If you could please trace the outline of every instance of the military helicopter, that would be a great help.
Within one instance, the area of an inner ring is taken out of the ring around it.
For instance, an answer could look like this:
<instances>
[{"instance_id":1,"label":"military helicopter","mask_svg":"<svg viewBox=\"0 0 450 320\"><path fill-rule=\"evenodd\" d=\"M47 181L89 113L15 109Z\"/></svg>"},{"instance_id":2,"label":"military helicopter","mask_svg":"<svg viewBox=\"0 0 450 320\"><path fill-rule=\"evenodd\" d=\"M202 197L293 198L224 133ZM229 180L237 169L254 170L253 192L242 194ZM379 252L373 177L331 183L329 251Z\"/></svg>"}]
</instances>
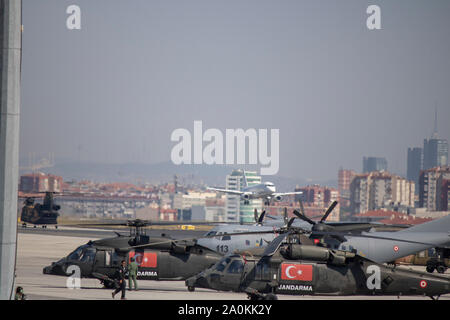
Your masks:
<instances>
[{"instance_id":1,"label":"military helicopter","mask_svg":"<svg viewBox=\"0 0 450 320\"><path fill-rule=\"evenodd\" d=\"M59 215L60 206L55 204L54 203L53 192L46 192L45 195L43 204L38 203L34 204L34 197L29 197L24 201L24 205L21 212L20 222L22 222L22 227L27 227L27 223L33 224L34 226L41 225L45 228L49 225L55 225L55 228L58 228L57 223L57 218Z\"/></svg>"},{"instance_id":2,"label":"military helicopter","mask_svg":"<svg viewBox=\"0 0 450 320\"><path fill-rule=\"evenodd\" d=\"M145 227L152 225L169 225L174 223L156 222L137 219L130 220L125 223L103 224L89 224L89 226L130 226L130 234L126 236L116 232L116 237L91 241L77 248L67 256L43 268L43 274L70 276L74 273L74 269L79 268L79 277L99 279L105 287L110 288L114 286L114 281L112 277L123 259L129 262L133 256L139 266L138 279L147 280L184 280L215 264L225 254L231 253L237 249L252 248L256 246L264 246L274 239L274 235L269 233L265 235L248 235L252 231L273 231L274 227L264 228L260 226L222 225L198 239L193 238L181 240L172 239L164 234L159 237L151 237L145 234ZM260 225L264 218L264 213L258 216L255 211L255 218ZM233 240L228 234L235 234Z\"/></svg>"},{"instance_id":3,"label":"military helicopter","mask_svg":"<svg viewBox=\"0 0 450 320\"><path fill-rule=\"evenodd\" d=\"M297 241L284 243L285 239L293 236L296 232L289 231L279 235L266 249L258 248L241 252L223 258L212 267L186 280L185 283L189 291L193 291L196 287L206 288L223 291L245 292L251 300L277 300L276 294L301 295L410 295L424 295L436 300L441 295L450 293L450 280L446 277L411 271L398 269L373 262L353 252L338 250L312 245L299 236L295 237Z\"/></svg>"},{"instance_id":4,"label":"military helicopter","mask_svg":"<svg viewBox=\"0 0 450 320\"><path fill-rule=\"evenodd\" d=\"M380 228L393 227L378 223L344 222L325 222L337 204L335 200L326 211L317 225L321 225L320 229L316 227L316 223L305 216L305 219L293 219L294 217L289 218L287 214L287 209L285 208L283 218L269 216L271 220L265 219L266 215L264 210L260 215L255 208L254 215L255 223L251 225L223 224L216 226L207 233L204 237L197 239L197 243L223 254L229 254L237 250L242 250L247 248L260 247L267 245L275 238L275 234L269 232L277 228L285 227L289 224L295 227L308 231L321 231L319 230L351 232L357 234L363 231L367 231L374 227ZM253 233L251 232L268 231L267 233ZM302 204L300 200L300 209L304 212ZM293 214L301 215L296 209ZM233 238L228 234L234 234Z\"/></svg>"},{"instance_id":5,"label":"military helicopter","mask_svg":"<svg viewBox=\"0 0 450 320\"><path fill-rule=\"evenodd\" d=\"M178 240L163 235L151 238L145 234L144 228L149 225L168 224L139 220L131 220L121 225L130 226L130 236L124 236L117 232L117 237L91 241L77 249L66 257L44 268L43 273L67 276L71 275L71 266L77 266L80 270L80 277L97 278L107 287L114 285L111 277L121 260L129 261L134 256L140 266L138 275L138 279L157 280L183 280L207 268L216 262L225 254L231 254L237 249L248 249L257 246L247 239L261 239L259 247L265 246L275 238L275 234L295 228L300 232L309 232L293 225L295 217L291 217L281 231L273 227L269 227L263 230L260 226L250 226L250 228L239 226L220 226L222 231L209 233L199 239L194 238ZM409 250L421 251L414 248L432 247L432 244L418 242L413 239L394 239L390 237L381 237L373 235L367 235L364 237L386 242L381 246L377 247L376 252L392 251L393 243L414 244ZM232 243L236 246L219 251L216 246L223 247ZM263 234L270 235L270 238L262 238ZM332 235L338 238L343 237L342 233L338 235ZM263 217L259 216L258 221L262 222ZM239 242L246 238L249 242ZM317 237L319 231L314 231ZM219 240L211 238L221 238ZM235 238L239 240L231 240Z\"/></svg>"},{"instance_id":6,"label":"military helicopter","mask_svg":"<svg viewBox=\"0 0 450 320\"><path fill-rule=\"evenodd\" d=\"M134 257L139 266L138 279L149 280L183 280L209 267L218 261L222 256L214 251L200 245L190 239L186 240L175 240L163 234L159 237L150 237L145 234L144 227L159 224L155 222L138 220L130 220L126 223L113 225L124 225L130 227L130 234L126 236L116 232L116 237L91 241L77 248L67 256L42 269L44 274L68 276L76 274L75 270L78 269L80 278L96 278L107 288L115 287L113 276L123 259L128 262Z\"/></svg>"}]
</instances>

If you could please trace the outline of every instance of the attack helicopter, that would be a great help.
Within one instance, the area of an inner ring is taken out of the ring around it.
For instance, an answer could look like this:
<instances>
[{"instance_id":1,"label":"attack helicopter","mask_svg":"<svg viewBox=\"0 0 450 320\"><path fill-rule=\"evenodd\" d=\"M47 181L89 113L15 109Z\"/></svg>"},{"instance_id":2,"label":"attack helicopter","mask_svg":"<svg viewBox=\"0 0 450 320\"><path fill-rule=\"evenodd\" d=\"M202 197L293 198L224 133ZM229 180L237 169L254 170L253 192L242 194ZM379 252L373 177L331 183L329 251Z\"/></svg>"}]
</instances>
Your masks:
<instances>
[{"instance_id":1,"label":"attack helicopter","mask_svg":"<svg viewBox=\"0 0 450 320\"><path fill-rule=\"evenodd\" d=\"M57 223L57 219L59 215L60 206L54 203L54 199L53 192L46 192L44 198L43 204L38 203L34 204L34 198L30 197L26 198L21 212L20 221L22 223L22 227L27 227L27 223L33 224L34 226L41 225L45 228L49 225L55 225L55 228L58 228Z\"/></svg>"},{"instance_id":2,"label":"attack helicopter","mask_svg":"<svg viewBox=\"0 0 450 320\"><path fill-rule=\"evenodd\" d=\"M246 292L250 300L277 300L276 294L301 295L339 295L343 296L356 295L423 295L436 299L445 294L450 293L450 279L445 277L391 267L376 263L359 255L355 252L336 250L307 243L312 239L302 239L302 235L291 229L278 231L282 233L265 248L257 248L240 252L223 258L212 267L186 280L185 284L190 292L198 287L223 291ZM286 238L290 239L293 235L296 241L289 240L285 242Z\"/></svg>"}]
</instances>

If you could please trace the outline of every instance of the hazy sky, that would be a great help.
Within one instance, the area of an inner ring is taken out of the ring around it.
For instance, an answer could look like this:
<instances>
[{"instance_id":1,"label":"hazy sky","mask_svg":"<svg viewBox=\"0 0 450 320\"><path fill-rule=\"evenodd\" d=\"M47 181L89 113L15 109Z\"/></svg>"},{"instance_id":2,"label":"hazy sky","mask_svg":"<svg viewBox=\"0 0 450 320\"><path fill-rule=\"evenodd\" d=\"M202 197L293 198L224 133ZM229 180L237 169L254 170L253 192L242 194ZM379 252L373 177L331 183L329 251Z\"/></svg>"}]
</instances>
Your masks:
<instances>
[{"instance_id":1,"label":"hazy sky","mask_svg":"<svg viewBox=\"0 0 450 320\"><path fill-rule=\"evenodd\" d=\"M280 129L280 175L317 179L336 179L339 166L361 170L363 156L385 156L391 171L405 174L407 147L423 146L423 139L432 135L436 102L438 107L438 128L441 137L450 139L450 1L360 1L287 1L244 0L220 1L208 0L170 1L136 0L130 1L90 0L23 0L23 46L20 156L26 159L30 152L43 153L54 152L56 158L111 163L133 162L154 163L170 160L170 152L175 143L170 141L171 132L179 127L193 131L193 120L202 120L204 129L249 128ZM73 3L81 7L81 30L67 30L67 7ZM366 9L371 3L381 7L381 30L368 30Z\"/></svg>"}]
</instances>

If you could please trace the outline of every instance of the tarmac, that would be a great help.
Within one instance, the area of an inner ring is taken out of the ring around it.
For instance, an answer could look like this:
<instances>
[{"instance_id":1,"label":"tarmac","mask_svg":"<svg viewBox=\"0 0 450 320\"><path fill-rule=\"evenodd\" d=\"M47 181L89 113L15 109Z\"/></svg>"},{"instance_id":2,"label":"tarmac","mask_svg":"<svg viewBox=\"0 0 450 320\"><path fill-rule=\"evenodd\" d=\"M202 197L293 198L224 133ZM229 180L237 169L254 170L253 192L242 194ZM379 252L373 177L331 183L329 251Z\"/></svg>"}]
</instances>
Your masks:
<instances>
[{"instance_id":1,"label":"tarmac","mask_svg":"<svg viewBox=\"0 0 450 320\"><path fill-rule=\"evenodd\" d=\"M62 227L56 232L48 232L37 229L23 230L19 229L18 238L16 274L16 286L22 286L28 300L64 300L68 299L81 300L112 300L111 294L112 290L103 288L98 280L81 278L80 289L72 289L67 287L67 277L43 274L43 268L67 255L79 246L97 238L90 237L96 231L66 229ZM193 292L188 292L184 281L160 281L138 280L139 291L126 291L127 300L243 300L247 300L247 295L243 293L219 292L213 290L198 288ZM421 296L405 296L401 297L393 296L348 296L340 297L318 296L300 296L278 295L279 300L376 300L430 300L430 298ZM440 296L440 300L450 300L450 294ZM414 266L414 270L424 270L424 267ZM450 269L444 274L450 278ZM98 230L98 235L102 234L105 230ZM120 299L120 294L116 294L116 300Z\"/></svg>"}]
</instances>

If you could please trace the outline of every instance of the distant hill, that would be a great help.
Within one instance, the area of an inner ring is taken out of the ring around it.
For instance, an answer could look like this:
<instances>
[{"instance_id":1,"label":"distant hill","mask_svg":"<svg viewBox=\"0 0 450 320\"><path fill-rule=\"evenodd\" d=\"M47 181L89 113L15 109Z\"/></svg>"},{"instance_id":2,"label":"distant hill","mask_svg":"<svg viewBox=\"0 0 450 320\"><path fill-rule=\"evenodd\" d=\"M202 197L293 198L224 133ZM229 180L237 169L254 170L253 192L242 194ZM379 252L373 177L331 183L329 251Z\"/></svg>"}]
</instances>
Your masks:
<instances>
[{"instance_id":1,"label":"distant hill","mask_svg":"<svg viewBox=\"0 0 450 320\"><path fill-rule=\"evenodd\" d=\"M225 178L233 169L242 168L246 170L260 171L256 166L215 165L175 165L170 162L165 162L154 164L127 163L121 164L85 163L66 161L59 161L55 166L40 170L43 172L62 176L65 181L72 180L90 180L100 182L161 183L174 181L174 175L177 175L179 183L183 185L192 184L202 184L210 186L225 186ZM333 187L337 187L337 180L321 181L307 181L304 179L275 176L264 176L262 181L271 181L277 186L277 190L282 192L291 191L298 185L303 186L309 184L315 184L327 185ZM25 171L19 174L26 173Z\"/></svg>"}]
</instances>

